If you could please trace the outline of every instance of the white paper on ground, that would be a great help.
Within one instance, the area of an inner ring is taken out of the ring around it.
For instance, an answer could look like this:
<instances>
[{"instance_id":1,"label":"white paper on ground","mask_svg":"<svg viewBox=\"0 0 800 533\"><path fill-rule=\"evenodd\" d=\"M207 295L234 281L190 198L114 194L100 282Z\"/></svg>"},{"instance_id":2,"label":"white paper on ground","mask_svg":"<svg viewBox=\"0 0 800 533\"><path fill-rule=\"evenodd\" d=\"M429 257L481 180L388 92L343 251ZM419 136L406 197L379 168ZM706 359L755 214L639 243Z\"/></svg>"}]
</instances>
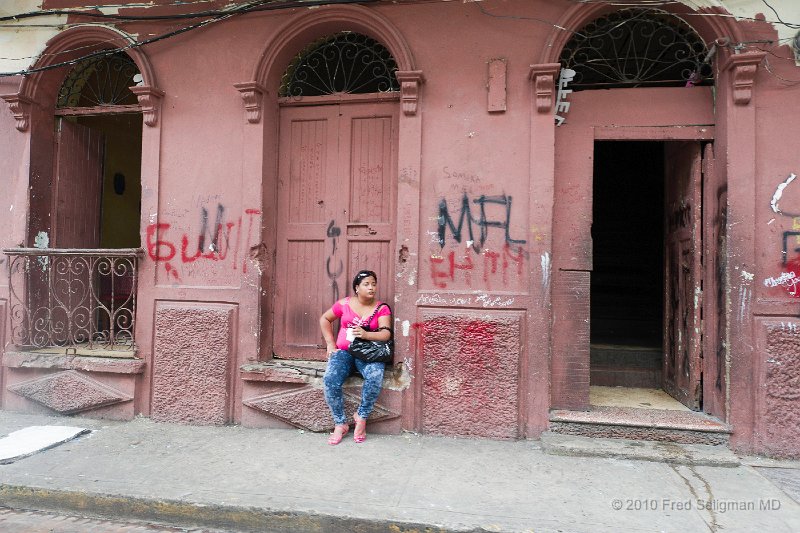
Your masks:
<instances>
[{"instance_id":1,"label":"white paper on ground","mask_svg":"<svg viewBox=\"0 0 800 533\"><path fill-rule=\"evenodd\" d=\"M11 433L7 436L0 439L0 464L8 464L22 458L66 442L91 431L85 428L62 426L31 426Z\"/></svg>"}]
</instances>

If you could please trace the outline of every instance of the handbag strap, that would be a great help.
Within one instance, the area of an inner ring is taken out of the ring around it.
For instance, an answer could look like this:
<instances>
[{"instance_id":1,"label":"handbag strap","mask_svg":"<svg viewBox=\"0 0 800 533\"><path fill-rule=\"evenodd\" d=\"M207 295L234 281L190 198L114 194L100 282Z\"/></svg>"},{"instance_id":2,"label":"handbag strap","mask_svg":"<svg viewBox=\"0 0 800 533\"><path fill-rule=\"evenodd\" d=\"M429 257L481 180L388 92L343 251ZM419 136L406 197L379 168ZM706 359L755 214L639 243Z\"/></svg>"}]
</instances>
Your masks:
<instances>
[{"instance_id":1,"label":"handbag strap","mask_svg":"<svg viewBox=\"0 0 800 533\"><path fill-rule=\"evenodd\" d=\"M370 326L372 320L380 309L381 307L385 306L389 307L388 304L381 302L375 309L368 319L367 318L366 324L367 328L364 328L368 331L371 331ZM390 310L391 312L391 307Z\"/></svg>"}]
</instances>

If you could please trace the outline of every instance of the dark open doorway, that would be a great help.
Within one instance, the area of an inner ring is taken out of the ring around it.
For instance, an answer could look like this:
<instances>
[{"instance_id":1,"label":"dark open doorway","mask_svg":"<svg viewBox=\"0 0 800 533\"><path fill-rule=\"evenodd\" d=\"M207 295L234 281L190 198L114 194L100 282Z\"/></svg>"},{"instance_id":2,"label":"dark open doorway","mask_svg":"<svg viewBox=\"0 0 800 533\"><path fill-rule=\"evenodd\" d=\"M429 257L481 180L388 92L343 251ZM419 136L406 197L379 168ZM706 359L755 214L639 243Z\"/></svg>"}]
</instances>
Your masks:
<instances>
[{"instance_id":1,"label":"dark open doorway","mask_svg":"<svg viewBox=\"0 0 800 533\"><path fill-rule=\"evenodd\" d=\"M593 172L593 270L591 278L591 338L590 395L617 394L602 387L618 387L647 391L662 389L687 409L702 410L702 330L701 313L703 297L702 248L702 197L703 177L711 160L710 145L704 147L697 141L651 142L596 142ZM660 393L659 404L678 403Z\"/></svg>"},{"instance_id":2,"label":"dark open doorway","mask_svg":"<svg viewBox=\"0 0 800 533\"><path fill-rule=\"evenodd\" d=\"M593 222L592 228L593 248L593 270L591 278L591 384L600 386L660 388L662 368L664 273L664 142L628 142L595 142Z\"/></svg>"},{"instance_id":3,"label":"dark open doorway","mask_svg":"<svg viewBox=\"0 0 800 533\"><path fill-rule=\"evenodd\" d=\"M112 114L74 117L75 123L91 131L103 140L102 160L100 165L97 210L91 215L99 226L97 247L105 249L126 248L136 248L141 245L140 230L142 121L142 113ZM82 246L90 247L88 243Z\"/></svg>"}]
</instances>

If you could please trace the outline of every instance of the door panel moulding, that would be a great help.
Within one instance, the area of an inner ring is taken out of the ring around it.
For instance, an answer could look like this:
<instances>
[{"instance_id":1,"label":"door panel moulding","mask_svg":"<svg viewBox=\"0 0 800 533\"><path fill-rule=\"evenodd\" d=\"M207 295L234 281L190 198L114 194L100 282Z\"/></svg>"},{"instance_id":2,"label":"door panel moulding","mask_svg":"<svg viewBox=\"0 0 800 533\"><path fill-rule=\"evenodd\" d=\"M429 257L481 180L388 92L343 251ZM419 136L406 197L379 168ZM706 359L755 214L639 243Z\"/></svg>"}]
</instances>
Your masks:
<instances>
[{"instance_id":1,"label":"door panel moulding","mask_svg":"<svg viewBox=\"0 0 800 533\"><path fill-rule=\"evenodd\" d=\"M713 125L681 126L675 126L598 126L594 127L595 135L595 140L647 140L670 141L691 140L714 141L715 129Z\"/></svg>"}]
</instances>

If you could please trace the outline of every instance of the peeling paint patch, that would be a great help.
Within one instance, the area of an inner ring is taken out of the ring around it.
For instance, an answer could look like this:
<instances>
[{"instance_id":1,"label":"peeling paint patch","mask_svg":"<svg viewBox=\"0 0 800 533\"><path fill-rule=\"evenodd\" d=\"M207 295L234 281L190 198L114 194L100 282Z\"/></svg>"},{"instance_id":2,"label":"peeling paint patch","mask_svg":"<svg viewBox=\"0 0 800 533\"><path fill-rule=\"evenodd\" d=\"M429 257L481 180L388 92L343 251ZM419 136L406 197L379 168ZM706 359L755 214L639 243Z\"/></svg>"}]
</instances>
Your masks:
<instances>
[{"instance_id":1,"label":"peeling paint patch","mask_svg":"<svg viewBox=\"0 0 800 533\"><path fill-rule=\"evenodd\" d=\"M549 252L545 252L545 253L541 255L542 281L542 287L545 292L549 286L551 269L550 262L550 256Z\"/></svg>"},{"instance_id":2,"label":"peeling paint patch","mask_svg":"<svg viewBox=\"0 0 800 533\"><path fill-rule=\"evenodd\" d=\"M742 270L741 275L744 280L749 281L753 281L755 275L744 270Z\"/></svg>"},{"instance_id":3,"label":"peeling paint patch","mask_svg":"<svg viewBox=\"0 0 800 533\"><path fill-rule=\"evenodd\" d=\"M41 249L47 249L49 246L49 234L45 231L41 231L37 233L34 239L34 247ZM49 262L49 257L43 257L39 256L38 260L43 269L43 270L47 270Z\"/></svg>"},{"instance_id":4,"label":"peeling paint patch","mask_svg":"<svg viewBox=\"0 0 800 533\"><path fill-rule=\"evenodd\" d=\"M39 231L34 239L34 247L41 249L45 249L49 247L49 237L48 233L44 231Z\"/></svg>"},{"instance_id":5,"label":"peeling paint patch","mask_svg":"<svg viewBox=\"0 0 800 533\"><path fill-rule=\"evenodd\" d=\"M410 329L410 321L406 320L405 319L402 323L402 334L404 337L408 337Z\"/></svg>"},{"instance_id":6,"label":"peeling paint patch","mask_svg":"<svg viewBox=\"0 0 800 533\"><path fill-rule=\"evenodd\" d=\"M778 214L783 214L778 204L787 186L793 182L797 178L796 174L792 173L786 180L778 185L774 193L770 204L773 211Z\"/></svg>"}]
</instances>

